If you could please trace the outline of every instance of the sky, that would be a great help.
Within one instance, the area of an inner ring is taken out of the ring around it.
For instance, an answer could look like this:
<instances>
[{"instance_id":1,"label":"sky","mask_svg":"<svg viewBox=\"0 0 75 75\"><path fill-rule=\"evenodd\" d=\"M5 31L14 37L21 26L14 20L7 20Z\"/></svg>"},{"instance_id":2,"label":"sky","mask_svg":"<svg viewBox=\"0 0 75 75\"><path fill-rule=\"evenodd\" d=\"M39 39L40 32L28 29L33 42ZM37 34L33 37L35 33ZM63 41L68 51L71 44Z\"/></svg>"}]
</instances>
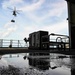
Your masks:
<instances>
[{"instance_id":1,"label":"sky","mask_svg":"<svg viewBox=\"0 0 75 75\"><path fill-rule=\"evenodd\" d=\"M35 32L41 30L45 31L49 31L49 34L52 33L67 35L68 35L68 21L66 20L68 16L67 8L67 4L65 0L0 0L0 39L21 39L21 40L25 38L26 37L28 37L30 33ZM13 14L12 10L13 12L14 7L16 7L16 11L17 10L19 14L18 13L16 17L15 17L11 14ZM15 23L11 22L12 19L16 20L15 21Z\"/></svg>"}]
</instances>

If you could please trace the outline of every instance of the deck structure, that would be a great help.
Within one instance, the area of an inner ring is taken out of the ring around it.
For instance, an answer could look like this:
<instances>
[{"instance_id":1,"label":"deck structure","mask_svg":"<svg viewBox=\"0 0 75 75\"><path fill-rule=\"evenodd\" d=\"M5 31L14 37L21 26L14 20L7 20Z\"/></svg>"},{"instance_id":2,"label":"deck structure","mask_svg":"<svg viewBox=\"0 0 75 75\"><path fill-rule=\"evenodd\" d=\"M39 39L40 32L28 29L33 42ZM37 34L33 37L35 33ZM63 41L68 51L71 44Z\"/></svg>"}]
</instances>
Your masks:
<instances>
[{"instance_id":1,"label":"deck structure","mask_svg":"<svg viewBox=\"0 0 75 75\"><path fill-rule=\"evenodd\" d=\"M49 44L49 49L40 49L42 50L36 49L29 49L28 44L27 46L27 42L26 44L24 40L12 40L0 39L0 54L6 54L19 53L59 53L70 54L71 53L68 47L65 46L70 43L66 42L63 42L59 41L61 42L57 41L59 42L52 41L46 42L42 42L43 45ZM62 45L64 47L58 47L58 45Z\"/></svg>"}]
</instances>

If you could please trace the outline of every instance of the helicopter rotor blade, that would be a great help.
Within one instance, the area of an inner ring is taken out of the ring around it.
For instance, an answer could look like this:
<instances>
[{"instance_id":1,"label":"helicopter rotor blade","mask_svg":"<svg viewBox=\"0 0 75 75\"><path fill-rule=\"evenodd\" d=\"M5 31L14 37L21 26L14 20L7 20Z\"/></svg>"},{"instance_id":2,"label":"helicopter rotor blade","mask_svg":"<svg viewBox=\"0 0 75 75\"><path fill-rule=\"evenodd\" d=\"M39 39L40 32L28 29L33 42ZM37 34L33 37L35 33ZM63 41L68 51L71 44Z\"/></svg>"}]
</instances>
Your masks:
<instances>
[{"instance_id":1,"label":"helicopter rotor blade","mask_svg":"<svg viewBox=\"0 0 75 75\"><path fill-rule=\"evenodd\" d=\"M13 10L12 8L7 7L8 9Z\"/></svg>"},{"instance_id":2,"label":"helicopter rotor blade","mask_svg":"<svg viewBox=\"0 0 75 75\"><path fill-rule=\"evenodd\" d=\"M16 11L17 14L21 14L20 13Z\"/></svg>"},{"instance_id":3,"label":"helicopter rotor blade","mask_svg":"<svg viewBox=\"0 0 75 75\"><path fill-rule=\"evenodd\" d=\"M14 9L16 12L16 7L14 5Z\"/></svg>"},{"instance_id":4,"label":"helicopter rotor blade","mask_svg":"<svg viewBox=\"0 0 75 75\"><path fill-rule=\"evenodd\" d=\"M21 12L23 10L16 10L17 12Z\"/></svg>"}]
</instances>

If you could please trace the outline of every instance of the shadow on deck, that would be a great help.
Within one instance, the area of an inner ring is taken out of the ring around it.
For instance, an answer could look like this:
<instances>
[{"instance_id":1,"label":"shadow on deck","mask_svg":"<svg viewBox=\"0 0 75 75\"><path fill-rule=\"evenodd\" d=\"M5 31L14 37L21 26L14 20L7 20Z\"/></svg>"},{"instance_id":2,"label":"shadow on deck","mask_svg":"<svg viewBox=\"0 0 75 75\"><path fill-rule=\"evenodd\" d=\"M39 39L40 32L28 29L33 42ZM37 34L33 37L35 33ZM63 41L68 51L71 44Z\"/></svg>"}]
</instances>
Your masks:
<instances>
[{"instance_id":1,"label":"shadow on deck","mask_svg":"<svg viewBox=\"0 0 75 75\"><path fill-rule=\"evenodd\" d=\"M75 55L75 51L72 49L67 48L65 49L66 50L62 49L51 48L47 50L36 50L25 48L20 48L22 47L18 48L0 48L0 54L7 54L20 53L57 53L69 55Z\"/></svg>"}]
</instances>

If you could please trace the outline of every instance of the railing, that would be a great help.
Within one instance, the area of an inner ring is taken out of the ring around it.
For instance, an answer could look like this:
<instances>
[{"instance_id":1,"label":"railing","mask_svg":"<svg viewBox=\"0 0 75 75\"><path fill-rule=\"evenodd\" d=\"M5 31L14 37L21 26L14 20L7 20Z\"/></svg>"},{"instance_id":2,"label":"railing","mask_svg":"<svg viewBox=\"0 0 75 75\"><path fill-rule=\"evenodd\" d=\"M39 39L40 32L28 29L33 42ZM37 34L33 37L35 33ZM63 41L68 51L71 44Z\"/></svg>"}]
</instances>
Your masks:
<instances>
[{"instance_id":1,"label":"railing","mask_svg":"<svg viewBox=\"0 0 75 75\"><path fill-rule=\"evenodd\" d=\"M1 49L3 47L11 47L9 48L14 47L28 47L27 42L26 44L24 40L12 40L4 39L0 39L0 45Z\"/></svg>"},{"instance_id":2,"label":"railing","mask_svg":"<svg viewBox=\"0 0 75 75\"><path fill-rule=\"evenodd\" d=\"M69 48L69 37L65 35L63 35L51 33L50 35L46 35L42 37L42 45L44 46L49 45L49 48L65 48L63 49L68 48ZM52 36L54 39L51 39L51 35ZM54 38L54 37L55 37L56 38Z\"/></svg>"}]
</instances>

